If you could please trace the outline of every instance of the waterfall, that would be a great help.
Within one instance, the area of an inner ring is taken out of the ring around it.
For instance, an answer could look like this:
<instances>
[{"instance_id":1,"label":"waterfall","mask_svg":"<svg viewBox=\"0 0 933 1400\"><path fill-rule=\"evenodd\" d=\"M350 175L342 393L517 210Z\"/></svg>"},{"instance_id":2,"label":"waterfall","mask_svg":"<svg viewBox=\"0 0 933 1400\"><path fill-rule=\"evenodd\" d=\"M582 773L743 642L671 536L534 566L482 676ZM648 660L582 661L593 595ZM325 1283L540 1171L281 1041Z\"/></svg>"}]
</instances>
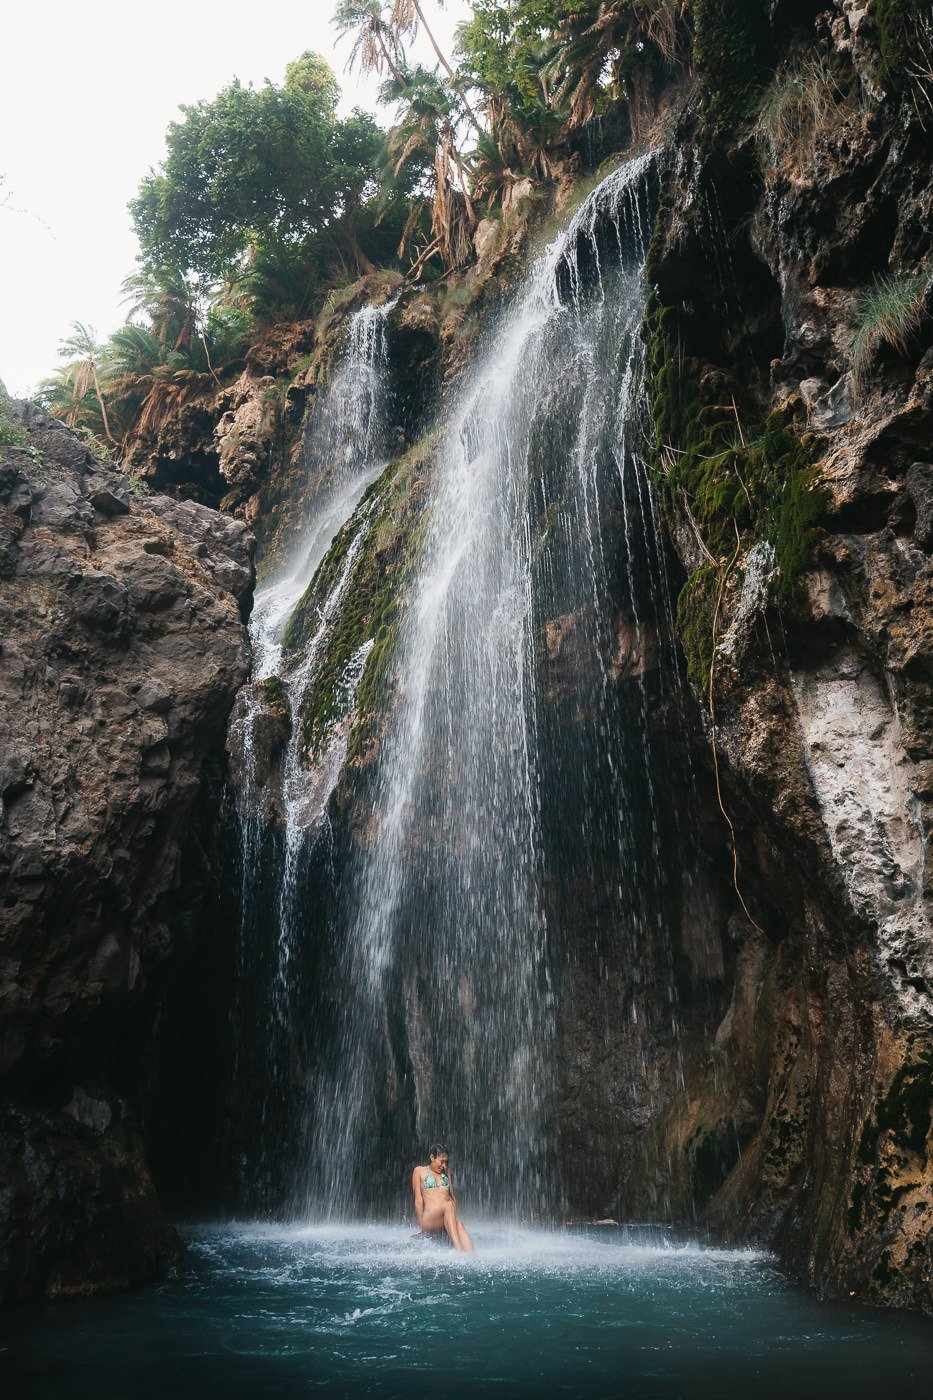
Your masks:
<instances>
[{"instance_id":1,"label":"waterfall","mask_svg":"<svg viewBox=\"0 0 933 1400\"><path fill-rule=\"evenodd\" d=\"M365 647L335 683L344 686L347 722L324 754L309 766L302 757L299 726L293 721L309 671L339 610L378 502L367 493L384 468L390 401L387 379L387 318L395 302L365 306L350 318L346 340L326 389L313 409L305 435L296 489L305 496L303 525L289 544L285 561L257 590L250 626L254 663L251 683L240 695L228 742L238 776L237 804L242 850L241 920L235 993L233 1095L239 1101L245 1084L260 1109L258 1152L244 1146L256 1127L242 1124L237 1198L252 1209L269 1207L281 1194L281 1142L292 1137L282 1122L301 1007L294 964L296 941L302 938L300 882L302 870L326 836L327 802L342 765L355 691L369 651ZM339 532L367 497L343 564L319 612L316 629L300 658L289 656L285 643L288 623ZM247 1112L236 1103L230 1111L234 1124L241 1123ZM261 1022L261 1044L254 1041L257 1011Z\"/></svg>"},{"instance_id":2,"label":"waterfall","mask_svg":"<svg viewBox=\"0 0 933 1400\"><path fill-rule=\"evenodd\" d=\"M369 830L349 856L320 974L318 1013L328 1008L305 1104L307 1147L296 1165L294 1207L339 1215L399 1203L406 1171L436 1136L448 1138L472 1206L529 1218L561 1207L561 1122L573 1138L575 1104L565 1102L575 1075L599 1081L600 1064L566 1066L560 1007L578 996L582 968L606 977L610 960L626 969L616 1014L632 1044L633 1079L651 1079L643 1030L648 999L675 1032L669 931L664 924L666 870L648 711L673 701L670 607L656 504L642 457L646 419L641 331L646 301L645 262L656 189L655 160L648 154L621 167L595 188L566 229L539 258L494 341L481 354L444 433L417 575L407 601L398 652L398 690L381 742ZM617 1086L598 1086L596 1110L612 1117ZM572 924L578 952L569 954L566 925Z\"/></svg>"}]
</instances>

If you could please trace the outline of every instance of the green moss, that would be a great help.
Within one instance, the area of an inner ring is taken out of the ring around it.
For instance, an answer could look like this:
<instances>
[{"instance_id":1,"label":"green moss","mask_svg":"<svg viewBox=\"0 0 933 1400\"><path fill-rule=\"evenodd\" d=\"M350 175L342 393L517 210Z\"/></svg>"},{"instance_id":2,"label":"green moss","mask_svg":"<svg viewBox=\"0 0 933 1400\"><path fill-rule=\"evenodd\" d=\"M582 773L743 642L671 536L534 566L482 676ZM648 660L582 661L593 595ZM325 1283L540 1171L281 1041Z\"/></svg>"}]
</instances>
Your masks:
<instances>
[{"instance_id":1,"label":"green moss","mask_svg":"<svg viewBox=\"0 0 933 1400\"><path fill-rule=\"evenodd\" d=\"M678 603L678 626L692 681L706 687L712 655L712 625L718 581L735 553L737 538L746 552L756 541L767 540L773 547L779 572L773 588L778 597L791 598L811 551L813 525L826 498L817 483L809 446L777 412L756 423L753 407L747 406L748 427L743 420L741 387L722 369L681 358L678 313L651 291L646 316L650 402L654 427L653 469L668 517L676 520L688 507L714 563L697 570L686 582ZM648 259L650 275L657 245Z\"/></svg>"},{"instance_id":2,"label":"green moss","mask_svg":"<svg viewBox=\"0 0 933 1400\"><path fill-rule=\"evenodd\" d=\"M764 76L761 59L767 28L765 8L749 0L694 0L693 13L695 31L694 52L697 78L705 123L711 136L718 136L751 116Z\"/></svg>"},{"instance_id":3,"label":"green moss","mask_svg":"<svg viewBox=\"0 0 933 1400\"><path fill-rule=\"evenodd\" d=\"M706 566L694 571L686 581L677 601L677 626L687 663L688 676L698 688L705 691L708 686L713 653L713 622L717 585L717 576L714 568Z\"/></svg>"},{"instance_id":4,"label":"green moss","mask_svg":"<svg viewBox=\"0 0 933 1400\"><path fill-rule=\"evenodd\" d=\"M364 530L358 554L340 600L328 622L300 706L302 761L313 763L333 725L345 717L350 706L349 685L353 663L368 642L372 642L356 691L356 717L348 745L351 759L361 753L386 696L396 652L402 595L419 551L425 526L419 488L420 474L431 442L428 438L390 466L364 496L352 518L337 536L285 629L285 648L293 654L303 650L320 628L322 610L345 569L349 549Z\"/></svg>"},{"instance_id":5,"label":"green moss","mask_svg":"<svg viewBox=\"0 0 933 1400\"><path fill-rule=\"evenodd\" d=\"M909 62L914 56L914 45L919 35L919 23L922 11L929 13L928 0L872 0L871 9L878 31L879 62L876 75L882 87L889 93L900 95L908 83Z\"/></svg>"},{"instance_id":6,"label":"green moss","mask_svg":"<svg viewBox=\"0 0 933 1400\"><path fill-rule=\"evenodd\" d=\"M350 518L336 534L328 551L290 617L283 636L283 645L286 652L293 653L303 649L317 630L321 610L337 583L344 566L347 554L361 527L361 520L369 509L373 498L385 491L398 465L393 463L368 487Z\"/></svg>"},{"instance_id":7,"label":"green moss","mask_svg":"<svg viewBox=\"0 0 933 1400\"><path fill-rule=\"evenodd\" d=\"M287 689L283 680L278 676L271 676L262 680L259 687L262 694L264 708L276 721L279 740L283 745L289 738L292 731L292 717Z\"/></svg>"},{"instance_id":8,"label":"green moss","mask_svg":"<svg viewBox=\"0 0 933 1400\"><path fill-rule=\"evenodd\" d=\"M266 705L273 710L286 712L288 708L288 699L286 687L281 677L274 675L264 679L261 683L261 687Z\"/></svg>"}]
</instances>

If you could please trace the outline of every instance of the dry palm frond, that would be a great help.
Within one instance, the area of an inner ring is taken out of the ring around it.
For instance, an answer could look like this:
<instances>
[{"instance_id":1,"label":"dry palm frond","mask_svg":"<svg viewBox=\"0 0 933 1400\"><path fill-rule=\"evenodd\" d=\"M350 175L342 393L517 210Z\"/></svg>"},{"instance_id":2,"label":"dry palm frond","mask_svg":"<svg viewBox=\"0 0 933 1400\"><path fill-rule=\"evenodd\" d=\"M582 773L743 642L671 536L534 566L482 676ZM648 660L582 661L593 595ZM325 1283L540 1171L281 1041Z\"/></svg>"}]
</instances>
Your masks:
<instances>
[{"instance_id":1,"label":"dry palm frond","mask_svg":"<svg viewBox=\"0 0 933 1400\"><path fill-rule=\"evenodd\" d=\"M450 177L450 157L445 141L438 143L435 156L435 192L432 204L432 229L442 258L448 270L466 265L472 255L472 238L476 225L475 214L472 218L464 192L456 188Z\"/></svg>"},{"instance_id":2,"label":"dry palm frond","mask_svg":"<svg viewBox=\"0 0 933 1400\"><path fill-rule=\"evenodd\" d=\"M187 403L206 389L210 389L213 382L210 375L189 370L175 370L151 376L148 388L142 403L139 416L134 426L134 435L138 437L153 437L157 435L168 418L175 414Z\"/></svg>"},{"instance_id":3,"label":"dry palm frond","mask_svg":"<svg viewBox=\"0 0 933 1400\"><path fill-rule=\"evenodd\" d=\"M415 200L410 203L407 219L400 240L396 254L400 258L404 257L411 240L419 226L426 207L426 201Z\"/></svg>"}]
</instances>

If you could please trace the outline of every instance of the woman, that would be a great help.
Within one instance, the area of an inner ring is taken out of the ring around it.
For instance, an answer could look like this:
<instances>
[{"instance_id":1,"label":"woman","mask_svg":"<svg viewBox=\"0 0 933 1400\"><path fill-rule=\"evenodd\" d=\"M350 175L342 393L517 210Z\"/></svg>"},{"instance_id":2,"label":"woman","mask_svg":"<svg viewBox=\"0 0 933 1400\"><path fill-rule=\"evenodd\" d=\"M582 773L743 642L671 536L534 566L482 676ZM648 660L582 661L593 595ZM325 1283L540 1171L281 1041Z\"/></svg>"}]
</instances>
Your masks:
<instances>
[{"instance_id":1,"label":"woman","mask_svg":"<svg viewBox=\"0 0 933 1400\"><path fill-rule=\"evenodd\" d=\"M474 1247L462 1221L457 1217L455 1199L448 1171L449 1154L446 1145L436 1144L429 1149L429 1166L418 1166L413 1171L412 1184L416 1217L423 1235L436 1236L445 1230L454 1248L462 1252L474 1252Z\"/></svg>"}]
</instances>

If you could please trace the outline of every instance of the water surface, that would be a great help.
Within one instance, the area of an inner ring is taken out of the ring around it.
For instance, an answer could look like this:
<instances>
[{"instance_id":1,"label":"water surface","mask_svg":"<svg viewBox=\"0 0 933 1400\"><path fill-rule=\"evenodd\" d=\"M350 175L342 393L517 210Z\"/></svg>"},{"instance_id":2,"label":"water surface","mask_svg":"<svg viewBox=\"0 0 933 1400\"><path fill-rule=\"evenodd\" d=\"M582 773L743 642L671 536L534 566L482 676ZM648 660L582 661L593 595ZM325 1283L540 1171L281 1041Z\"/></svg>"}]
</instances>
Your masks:
<instances>
[{"instance_id":1,"label":"water surface","mask_svg":"<svg viewBox=\"0 0 933 1400\"><path fill-rule=\"evenodd\" d=\"M186 1231L195 1271L180 1282L122 1296L15 1310L3 1319L11 1354L0 1370L6 1400L58 1400L93 1396L97 1400L176 1400L215 1395L237 1399L306 1395L394 1397L623 1397L627 1400L791 1400L928 1395L931 1326L918 1319L818 1302L789 1284L762 1253L631 1243L615 1231L587 1235L474 1227L478 1251L474 1258L411 1242L411 1229L396 1226L288 1227L244 1225Z\"/></svg>"}]
</instances>

